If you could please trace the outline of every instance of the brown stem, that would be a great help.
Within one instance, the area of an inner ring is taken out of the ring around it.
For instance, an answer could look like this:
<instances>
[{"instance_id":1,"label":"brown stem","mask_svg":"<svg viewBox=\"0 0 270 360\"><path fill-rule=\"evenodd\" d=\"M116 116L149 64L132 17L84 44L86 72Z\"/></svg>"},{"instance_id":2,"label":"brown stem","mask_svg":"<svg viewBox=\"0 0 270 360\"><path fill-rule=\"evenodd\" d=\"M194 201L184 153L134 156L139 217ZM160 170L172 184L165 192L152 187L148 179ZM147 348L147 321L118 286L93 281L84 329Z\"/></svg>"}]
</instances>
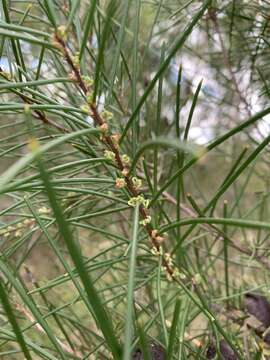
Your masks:
<instances>
[{"instance_id":1,"label":"brown stem","mask_svg":"<svg viewBox=\"0 0 270 360\"><path fill-rule=\"evenodd\" d=\"M55 32L55 41L59 46L62 51L65 58L72 71L77 84L83 93L87 96L88 88L84 81L79 68L74 64L73 58L63 39ZM108 148L113 152L115 157L115 161L117 168L121 173L126 168L122 160L118 146L114 142L110 135L104 135L101 140L107 148ZM152 245L159 251L161 247L161 237L157 236L151 223L149 223L144 227L150 238ZM94 121L95 126L101 126L106 123L106 122L98 111L95 103L88 103L89 108ZM134 186L131 178L129 174L123 176L129 193L131 197L137 197L140 193L136 190ZM163 255L162 264L166 269L167 273L175 280L174 273L174 269L167 260L166 260ZM139 208L140 215L142 219L146 219L148 215L148 210L141 204Z\"/></svg>"}]
</instances>

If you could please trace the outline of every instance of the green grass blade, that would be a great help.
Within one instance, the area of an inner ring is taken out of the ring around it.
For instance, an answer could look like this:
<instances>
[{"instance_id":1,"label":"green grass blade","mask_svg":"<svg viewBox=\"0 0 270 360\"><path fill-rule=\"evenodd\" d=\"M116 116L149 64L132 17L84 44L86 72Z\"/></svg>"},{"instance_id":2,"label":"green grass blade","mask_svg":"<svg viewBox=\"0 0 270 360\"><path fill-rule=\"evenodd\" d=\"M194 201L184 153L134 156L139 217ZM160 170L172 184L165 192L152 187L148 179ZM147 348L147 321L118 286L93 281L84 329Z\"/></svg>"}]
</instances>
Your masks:
<instances>
[{"instance_id":1,"label":"green grass blade","mask_svg":"<svg viewBox=\"0 0 270 360\"><path fill-rule=\"evenodd\" d=\"M36 153L36 157L38 162L38 167L52 208L61 233L73 262L77 270L88 297L88 299L91 304L94 311L94 317L99 328L100 328L113 355L114 359L119 359L120 353L120 346L117 339L116 339L112 324L92 282L92 280L85 267L80 250L74 240L71 232L56 198L55 192L51 184L48 173L46 171L40 158L40 154Z\"/></svg>"},{"instance_id":2,"label":"green grass blade","mask_svg":"<svg viewBox=\"0 0 270 360\"><path fill-rule=\"evenodd\" d=\"M137 92L138 80L139 52L138 48L139 44L139 36L140 18L141 4L141 0L135 0L135 15L133 29L133 49L132 72L132 93L131 97L132 105L132 110L135 110L137 103ZM140 131L138 120L139 120L137 116L132 127L132 153L134 156L136 149L136 145L138 141L139 137L139 129Z\"/></svg>"},{"instance_id":3,"label":"green grass blade","mask_svg":"<svg viewBox=\"0 0 270 360\"><path fill-rule=\"evenodd\" d=\"M154 125L155 131L155 135L157 138L160 134L161 116L162 108L163 88L163 75L159 78L158 85L157 106L156 120ZM154 148L154 156L153 167L154 165L153 174L153 184L154 192L158 191L157 190L158 182L158 148ZM160 61L161 63L164 61L165 53L165 44L162 45Z\"/></svg>"},{"instance_id":4,"label":"green grass blade","mask_svg":"<svg viewBox=\"0 0 270 360\"><path fill-rule=\"evenodd\" d=\"M162 256L159 256L159 263L157 273L157 299L160 317L163 335L166 348L168 347L168 333L165 318L163 302L161 296L161 281L162 261Z\"/></svg>"},{"instance_id":5,"label":"green grass blade","mask_svg":"<svg viewBox=\"0 0 270 360\"><path fill-rule=\"evenodd\" d=\"M196 89L192 103L190 111L188 117L187 123L185 129L183 138L185 142L186 141L187 141L190 128L193 115L197 102L198 98L201 88L203 80L201 80Z\"/></svg>"},{"instance_id":6,"label":"green grass blade","mask_svg":"<svg viewBox=\"0 0 270 360\"><path fill-rule=\"evenodd\" d=\"M112 0L109 4L107 11L106 16L105 24L102 33L101 40L99 48L98 57L96 62L95 77L94 85L93 100L95 103L98 92L98 88L100 83L100 77L101 79L100 72L101 74L102 65L104 61L104 52L106 43L108 40L111 21L113 14L115 10L115 5L113 1Z\"/></svg>"},{"instance_id":7,"label":"green grass blade","mask_svg":"<svg viewBox=\"0 0 270 360\"><path fill-rule=\"evenodd\" d=\"M167 355L166 359L168 360L172 360L173 358L174 350L174 346L176 342L177 336L177 328L179 320L181 305L181 301L178 299L175 304L173 319L171 329L170 327L169 342L167 351Z\"/></svg>"},{"instance_id":8,"label":"green grass blade","mask_svg":"<svg viewBox=\"0 0 270 360\"><path fill-rule=\"evenodd\" d=\"M20 79L21 81L22 77L22 76L20 68L23 68L21 69L25 70L24 60L23 59L19 41L16 40L12 38L9 40L11 41L11 45L16 62L18 67L18 71ZM2 4L3 10L5 17L6 23L10 23L9 9L9 5L7 1L8 0L3 0Z\"/></svg>"},{"instance_id":9,"label":"green grass blade","mask_svg":"<svg viewBox=\"0 0 270 360\"><path fill-rule=\"evenodd\" d=\"M57 16L55 8L55 6L52 0L44 0L44 8L46 9L47 15L48 18L54 27L55 29L57 26Z\"/></svg>"},{"instance_id":10,"label":"green grass blade","mask_svg":"<svg viewBox=\"0 0 270 360\"><path fill-rule=\"evenodd\" d=\"M70 82L72 81L67 78L54 78L56 79L51 79L39 80L23 82L1 82L0 85L0 90L21 89L27 87L34 87L51 84L57 83Z\"/></svg>"},{"instance_id":11,"label":"green grass blade","mask_svg":"<svg viewBox=\"0 0 270 360\"><path fill-rule=\"evenodd\" d=\"M29 351L27 347L21 330L17 322L16 317L13 312L12 308L5 290L1 279L0 284L0 296L2 304L7 316L17 338L19 344L26 359L28 360L32 360L32 358Z\"/></svg>"},{"instance_id":12,"label":"green grass blade","mask_svg":"<svg viewBox=\"0 0 270 360\"><path fill-rule=\"evenodd\" d=\"M49 39L50 36L51 35L46 32L33 28L25 26L14 24L8 22L4 22L0 21L0 28L16 32L24 34L27 34L39 36L43 38Z\"/></svg>"},{"instance_id":13,"label":"green grass blade","mask_svg":"<svg viewBox=\"0 0 270 360\"><path fill-rule=\"evenodd\" d=\"M71 8L70 12L66 26L67 31L72 24L74 20L74 16L75 17L78 10L80 6L80 0L72 0Z\"/></svg>"},{"instance_id":14,"label":"green grass blade","mask_svg":"<svg viewBox=\"0 0 270 360\"><path fill-rule=\"evenodd\" d=\"M181 321L179 327L179 347L178 360L181 360L184 354L184 349L185 333L185 329L187 321L190 308L190 299L186 296L184 299L182 308Z\"/></svg>"},{"instance_id":15,"label":"green grass blade","mask_svg":"<svg viewBox=\"0 0 270 360\"><path fill-rule=\"evenodd\" d=\"M228 251L228 247L229 243L227 235L227 228L226 224L224 224L223 229L224 237L223 242L224 240L224 270L225 286L226 296L228 299L230 294L229 289L229 264ZM224 201L223 213L223 217L226 218L227 216L227 201ZM227 306L229 309L229 300L227 300Z\"/></svg>"},{"instance_id":16,"label":"green grass blade","mask_svg":"<svg viewBox=\"0 0 270 360\"><path fill-rule=\"evenodd\" d=\"M139 337L139 341L144 360L151 360L151 356L149 350L149 346L147 342L147 336L144 332L143 328L139 325L138 328Z\"/></svg>"},{"instance_id":17,"label":"green grass blade","mask_svg":"<svg viewBox=\"0 0 270 360\"><path fill-rule=\"evenodd\" d=\"M87 48L87 42L89 41L89 37L91 33L94 21L94 16L96 8L97 2L97 0L91 0L89 6L87 13L87 17L85 21L84 28L80 50L79 55L79 60L81 61L86 48Z\"/></svg>"},{"instance_id":18,"label":"green grass blade","mask_svg":"<svg viewBox=\"0 0 270 360\"><path fill-rule=\"evenodd\" d=\"M22 33L8 30L1 28L0 29L0 35L11 38L12 39L19 39L27 41L30 43L31 43L43 46L52 50L54 50L56 51L53 44L47 41L45 41L36 37L27 35L27 34Z\"/></svg>"},{"instance_id":19,"label":"green grass blade","mask_svg":"<svg viewBox=\"0 0 270 360\"><path fill-rule=\"evenodd\" d=\"M133 226L133 231L132 236L130 253L129 270L128 284L127 303L126 322L125 326L124 349L123 356L123 360L129 360L131 356L132 346L132 338L134 335L133 316L134 310L134 292L136 277L136 262L138 242L138 235L139 213L139 208L137 204L134 211Z\"/></svg>"}]
</instances>

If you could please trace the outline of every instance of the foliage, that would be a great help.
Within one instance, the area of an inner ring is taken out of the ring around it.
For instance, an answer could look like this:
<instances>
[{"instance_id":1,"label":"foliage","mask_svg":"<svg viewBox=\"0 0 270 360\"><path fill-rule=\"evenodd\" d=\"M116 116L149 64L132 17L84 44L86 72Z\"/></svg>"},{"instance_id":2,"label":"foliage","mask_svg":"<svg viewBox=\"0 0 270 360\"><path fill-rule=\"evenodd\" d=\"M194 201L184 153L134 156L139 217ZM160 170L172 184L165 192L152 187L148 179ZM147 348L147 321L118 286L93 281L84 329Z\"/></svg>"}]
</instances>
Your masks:
<instances>
[{"instance_id":1,"label":"foliage","mask_svg":"<svg viewBox=\"0 0 270 360\"><path fill-rule=\"evenodd\" d=\"M120 359L165 357L169 359L203 359L218 356L228 359L267 359L266 325L261 319L259 303L268 311L267 299L253 292L267 293L270 267L269 252L269 130L268 47L269 5L267 1L213 1L72 0L16 1L2 0L0 7L0 118L1 122L0 233L0 300L1 304L0 357L11 359ZM260 324L248 322L251 312ZM246 294L248 306L243 301Z\"/></svg>"}]
</instances>

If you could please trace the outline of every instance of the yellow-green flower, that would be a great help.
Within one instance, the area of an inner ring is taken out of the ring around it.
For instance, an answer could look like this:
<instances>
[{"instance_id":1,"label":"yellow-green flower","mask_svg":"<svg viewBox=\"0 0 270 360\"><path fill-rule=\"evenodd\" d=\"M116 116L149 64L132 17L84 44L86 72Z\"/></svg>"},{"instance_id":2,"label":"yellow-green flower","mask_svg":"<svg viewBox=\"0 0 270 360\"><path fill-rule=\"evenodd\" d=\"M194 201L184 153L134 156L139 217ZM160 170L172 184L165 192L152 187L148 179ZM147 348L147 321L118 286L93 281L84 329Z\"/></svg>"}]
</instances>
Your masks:
<instances>
[{"instance_id":1,"label":"yellow-green flower","mask_svg":"<svg viewBox=\"0 0 270 360\"><path fill-rule=\"evenodd\" d=\"M101 115L103 118L104 119L107 121L111 120L113 117L113 113L109 112L111 111L103 110L101 113Z\"/></svg>"},{"instance_id":2,"label":"yellow-green flower","mask_svg":"<svg viewBox=\"0 0 270 360\"><path fill-rule=\"evenodd\" d=\"M82 78L84 82L87 87L91 87L93 84L94 83L93 78L92 78L88 76L84 76L83 74Z\"/></svg>"},{"instance_id":3,"label":"yellow-green flower","mask_svg":"<svg viewBox=\"0 0 270 360\"><path fill-rule=\"evenodd\" d=\"M121 156L121 159L124 165L130 165L130 157L126 154L125 154Z\"/></svg>"},{"instance_id":4,"label":"yellow-green flower","mask_svg":"<svg viewBox=\"0 0 270 360\"><path fill-rule=\"evenodd\" d=\"M93 92L92 91L88 91L86 94L86 99L88 104L92 104L93 102Z\"/></svg>"},{"instance_id":5,"label":"yellow-green flower","mask_svg":"<svg viewBox=\"0 0 270 360\"><path fill-rule=\"evenodd\" d=\"M142 185L142 180L137 178L138 177L133 177L132 180L133 185L136 190L140 189Z\"/></svg>"},{"instance_id":6,"label":"yellow-green flower","mask_svg":"<svg viewBox=\"0 0 270 360\"><path fill-rule=\"evenodd\" d=\"M66 41L67 37L67 30L65 25L60 25L59 27L58 25L57 32L57 36L61 39L65 41Z\"/></svg>"},{"instance_id":7,"label":"yellow-green flower","mask_svg":"<svg viewBox=\"0 0 270 360\"><path fill-rule=\"evenodd\" d=\"M114 152L107 150L104 151L104 156L107 160L114 161L115 161L115 156Z\"/></svg>"},{"instance_id":8,"label":"yellow-green flower","mask_svg":"<svg viewBox=\"0 0 270 360\"><path fill-rule=\"evenodd\" d=\"M86 104L85 104L80 107L83 112L88 113L89 113L89 106Z\"/></svg>"},{"instance_id":9,"label":"yellow-green flower","mask_svg":"<svg viewBox=\"0 0 270 360\"><path fill-rule=\"evenodd\" d=\"M150 215L146 215L148 216L144 219L140 221L140 224L144 226L145 226L151 222L151 216Z\"/></svg>"}]
</instances>

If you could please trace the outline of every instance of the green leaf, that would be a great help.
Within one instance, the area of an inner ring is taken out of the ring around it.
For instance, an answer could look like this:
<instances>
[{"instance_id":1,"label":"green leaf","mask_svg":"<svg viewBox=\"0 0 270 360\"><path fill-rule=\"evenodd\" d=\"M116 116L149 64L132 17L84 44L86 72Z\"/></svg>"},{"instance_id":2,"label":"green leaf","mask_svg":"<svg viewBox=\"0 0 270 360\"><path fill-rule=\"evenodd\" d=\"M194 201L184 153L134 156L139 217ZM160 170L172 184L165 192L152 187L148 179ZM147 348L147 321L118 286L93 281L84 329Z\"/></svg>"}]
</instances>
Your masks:
<instances>
[{"instance_id":1,"label":"green leaf","mask_svg":"<svg viewBox=\"0 0 270 360\"><path fill-rule=\"evenodd\" d=\"M72 3L70 12L66 26L67 31L72 24L75 16L79 8L80 4L80 0L72 0Z\"/></svg>"},{"instance_id":2,"label":"green leaf","mask_svg":"<svg viewBox=\"0 0 270 360\"><path fill-rule=\"evenodd\" d=\"M191 108L189 113L187 122L184 133L183 139L186 141L188 138L188 136L190 128L193 115L197 102L198 98L201 88L203 80L201 80L196 89L192 103Z\"/></svg>"},{"instance_id":3,"label":"green leaf","mask_svg":"<svg viewBox=\"0 0 270 360\"><path fill-rule=\"evenodd\" d=\"M181 303L179 299L178 298L175 304L173 319L171 329L170 327L169 342L167 351L167 355L166 359L169 360L173 359L173 357L174 351L173 353L175 342L176 344L177 336L177 329L179 318L181 306Z\"/></svg>"},{"instance_id":4,"label":"green leaf","mask_svg":"<svg viewBox=\"0 0 270 360\"><path fill-rule=\"evenodd\" d=\"M162 264L163 260L162 256L159 256L159 261L157 275L157 299L160 317L163 335L164 340L166 348L168 347L168 333L165 319L164 308L161 293L161 278Z\"/></svg>"},{"instance_id":5,"label":"green leaf","mask_svg":"<svg viewBox=\"0 0 270 360\"><path fill-rule=\"evenodd\" d=\"M85 267L80 250L73 238L72 233L69 228L68 224L58 203L55 192L51 183L47 172L44 167L40 156L42 152L36 151L35 155L40 173L42 179L52 208L61 234L64 240L72 260L77 270L93 310L93 315L98 327L99 327L103 334L108 346L113 354L114 359L120 359L120 346L116 338L111 321L102 303L94 286L91 278Z\"/></svg>"},{"instance_id":6,"label":"green leaf","mask_svg":"<svg viewBox=\"0 0 270 360\"><path fill-rule=\"evenodd\" d=\"M23 82L7 82L9 81L1 82L0 85L0 91L2 90L19 89L27 87L35 87L50 84L67 82L71 82L71 80L67 78L54 78L56 79L51 79L39 80Z\"/></svg>"},{"instance_id":7,"label":"green leaf","mask_svg":"<svg viewBox=\"0 0 270 360\"><path fill-rule=\"evenodd\" d=\"M57 27L57 23L56 18L57 20L57 15L55 10L55 6L52 0L44 0L44 7L46 10L48 18L51 22L55 29ZM37 0L39 1L41 0Z\"/></svg>"},{"instance_id":8,"label":"green leaf","mask_svg":"<svg viewBox=\"0 0 270 360\"><path fill-rule=\"evenodd\" d=\"M116 48L114 52L113 60L111 68L110 79L109 92L108 97L110 98L112 95L113 89L115 82L116 75L118 67L119 67L120 61L119 61L121 53L121 49L124 39L126 31L126 25L128 17L131 1L132 0L125 0L123 8L123 14L121 18L122 18L121 25L118 37L117 36Z\"/></svg>"},{"instance_id":9,"label":"green leaf","mask_svg":"<svg viewBox=\"0 0 270 360\"><path fill-rule=\"evenodd\" d=\"M94 85L93 100L95 103L97 97L100 80L101 76L100 75L102 67L104 60L104 52L106 43L108 40L110 28L111 19L115 10L115 5L113 1L110 1L107 11L106 15L106 19L102 33L99 49L97 61L96 60L95 78Z\"/></svg>"},{"instance_id":10,"label":"green leaf","mask_svg":"<svg viewBox=\"0 0 270 360\"><path fill-rule=\"evenodd\" d=\"M85 51L86 47L87 49L87 44L89 40L90 35L92 30L94 19L94 15L96 8L97 0L91 0L89 6L89 8L87 12L87 17L85 21L84 28L80 50L79 55L79 60L81 60Z\"/></svg>"},{"instance_id":11,"label":"green leaf","mask_svg":"<svg viewBox=\"0 0 270 360\"><path fill-rule=\"evenodd\" d=\"M136 261L138 241L138 235L139 213L139 208L137 204L134 211L133 226L133 230L131 242L130 258L129 265L128 289L127 294L127 306L126 317L125 332L124 343L123 360L129 360L131 356L132 348L132 338L134 334L133 316L134 310L134 292L136 277Z\"/></svg>"},{"instance_id":12,"label":"green leaf","mask_svg":"<svg viewBox=\"0 0 270 360\"><path fill-rule=\"evenodd\" d=\"M2 283L2 279L1 278L0 285L0 298L4 309L7 315L9 321L12 327L17 338L19 344L25 357L27 360L31 360L32 358L24 340L23 334L17 322L16 317L14 314L4 287Z\"/></svg>"}]
</instances>

